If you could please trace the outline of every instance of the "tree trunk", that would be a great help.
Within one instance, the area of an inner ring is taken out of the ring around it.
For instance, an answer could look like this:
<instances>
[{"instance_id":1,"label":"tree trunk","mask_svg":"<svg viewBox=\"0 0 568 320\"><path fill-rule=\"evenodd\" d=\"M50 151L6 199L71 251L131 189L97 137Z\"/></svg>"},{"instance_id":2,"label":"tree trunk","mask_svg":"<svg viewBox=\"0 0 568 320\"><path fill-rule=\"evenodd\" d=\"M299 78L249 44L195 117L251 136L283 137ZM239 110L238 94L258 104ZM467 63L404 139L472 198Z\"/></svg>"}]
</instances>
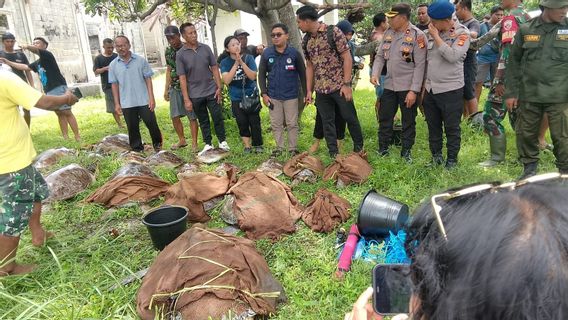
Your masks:
<instances>
[{"instance_id":1,"label":"tree trunk","mask_svg":"<svg viewBox=\"0 0 568 320\"><path fill-rule=\"evenodd\" d=\"M278 16L276 12L273 10L268 10L270 11L265 11L257 13L257 17L260 19L262 27L264 31L265 37L267 41L266 45L271 45L271 28L275 23L279 22Z\"/></svg>"}]
</instances>

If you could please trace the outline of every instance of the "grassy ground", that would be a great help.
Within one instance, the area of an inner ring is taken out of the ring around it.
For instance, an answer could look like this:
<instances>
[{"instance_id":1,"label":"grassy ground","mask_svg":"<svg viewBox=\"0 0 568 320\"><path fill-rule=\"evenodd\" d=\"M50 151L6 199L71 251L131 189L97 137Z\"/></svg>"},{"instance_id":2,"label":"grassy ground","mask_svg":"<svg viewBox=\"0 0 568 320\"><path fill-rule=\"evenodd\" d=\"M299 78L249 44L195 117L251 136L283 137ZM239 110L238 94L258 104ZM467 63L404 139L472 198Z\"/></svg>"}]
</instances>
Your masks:
<instances>
[{"instance_id":1,"label":"grassy ground","mask_svg":"<svg viewBox=\"0 0 568 320\"><path fill-rule=\"evenodd\" d=\"M46 246L38 249L31 246L29 232L24 233L18 254L19 261L39 264L37 271L27 276L13 277L0 280L0 319L135 319L136 293L141 281L110 291L110 287L134 272L147 267L156 256L146 231L140 222L142 211L139 207L124 208L112 212L94 204L85 204L82 200L106 181L121 164L116 158L107 158L102 161L97 172L97 181L87 190L70 201L57 202L44 212L43 221L46 227L56 233L56 238L49 240ZM516 154L511 131L508 132L511 146L507 154L507 162L495 168L483 169L475 165L488 157L487 139L483 133L462 124L462 144L459 167L449 172L439 167L431 168L425 167L430 158L428 149L426 124L422 115L417 117L417 140L413 151L414 163L408 164L401 160L396 149L387 158L379 158L375 152L377 144L377 128L374 112L374 93L368 89L360 89L354 94L373 174L365 184L339 190L331 183L303 184L292 190L302 203L307 203L319 188L326 187L349 200L353 206L351 219L343 225L347 227L356 220L357 208L364 194L371 189L403 202L414 208L424 199L433 193L449 187L489 180L509 180L519 175L522 168L515 162ZM279 242L257 241L257 247L266 259L274 275L284 285L289 301L280 307L273 319L341 319L359 293L370 284L371 264L356 261L352 270L341 282L331 278L335 269L337 252L333 248L336 234L320 234L312 232L301 221L295 234L282 238ZM111 116L105 113L103 99L84 99L73 108L81 129L83 140L82 145L61 139L54 113L32 118L32 134L38 153L47 149L62 146L77 148L100 141L104 136L121 132L115 125ZM251 170L267 159L269 155L243 155L234 119L227 119L226 124L229 143L234 150L228 160L245 170ZM167 147L178 141L169 119L167 104L158 98L157 116ZM310 106L304 112L299 148L305 151L311 143L311 133L314 123L314 107ZM262 110L264 145L270 150L274 144L269 128L268 111ZM544 153L541 171L554 171L552 153ZM172 183L177 180L173 170L160 169L157 174ZM74 162L87 164L92 160L80 155L77 159L64 159L59 166ZM155 80L156 97L162 97L163 76ZM225 226L215 211L209 227ZM323 145L318 154L326 164L331 163ZM192 160L187 148L177 153L188 161ZM114 227L121 234L114 239L108 232ZM342 149L345 154L352 146L349 141ZM147 131L143 129L143 137L149 142ZM213 170L214 164L206 169ZM282 178L288 184L290 179Z\"/></svg>"}]
</instances>

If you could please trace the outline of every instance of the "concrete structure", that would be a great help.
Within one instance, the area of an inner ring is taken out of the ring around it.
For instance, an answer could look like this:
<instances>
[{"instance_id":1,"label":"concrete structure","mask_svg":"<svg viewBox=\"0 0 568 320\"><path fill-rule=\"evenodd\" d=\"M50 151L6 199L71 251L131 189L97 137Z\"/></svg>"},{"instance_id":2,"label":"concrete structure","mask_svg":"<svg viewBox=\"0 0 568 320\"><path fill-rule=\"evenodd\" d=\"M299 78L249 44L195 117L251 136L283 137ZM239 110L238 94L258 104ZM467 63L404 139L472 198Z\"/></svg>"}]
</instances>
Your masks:
<instances>
[{"instance_id":1,"label":"concrete structure","mask_svg":"<svg viewBox=\"0 0 568 320\"><path fill-rule=\"evenodd\" d=\"M92 70L94 57L100 53L103 38L113 38L119 34L123 34L129 37L131 42L133 51L148 58L154 67L163 67L165 63L163 56L164 49L167 44L162 34L164 26L158 14L150 17L144 22L120 23L111 23L106 17L98 16L92 16L85 14L84 8L79 0L0 0L0 35L8 31L14 34L20 44L29 44L34 37L40 36L46 38L49 43L49 49L55 56L63 74L70 85L92 83L94 92L97 93L96 85L99 85L99 78L95 76ZM35 61L38 57L26 51L30 62ZM91 90L82 88L83 94L88 96Z\"/></svg>"}]
</instances>

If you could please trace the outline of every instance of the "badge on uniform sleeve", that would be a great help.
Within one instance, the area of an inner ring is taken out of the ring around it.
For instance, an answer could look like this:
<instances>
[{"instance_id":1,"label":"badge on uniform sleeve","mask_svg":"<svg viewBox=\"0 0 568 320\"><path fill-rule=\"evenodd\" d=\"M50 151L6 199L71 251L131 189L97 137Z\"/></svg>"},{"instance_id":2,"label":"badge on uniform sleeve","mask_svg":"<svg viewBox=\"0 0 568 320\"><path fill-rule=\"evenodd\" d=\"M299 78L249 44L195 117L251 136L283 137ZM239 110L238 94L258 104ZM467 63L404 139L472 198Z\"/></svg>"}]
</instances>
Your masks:
<instances>
[{"instance_id":1,"label":"badge on uniform sleeve","mask_svg":"<svg viewBox=\"0 0 568 320\"><path fill-rule=\"evenodd\" d=\"M270 57L268 61L270 64L274 63L274 58Z\"/></svg>"},{"instance_id":2,"label":"badge on uniform sleeve","mask_svg":"<svg viewBox=\"0 0 568 320\"><path fill-rule=\"evenodd\" d=\"M425 41L423 36L419 36L417 40L419 48L423 49L425 46Z\"/></svg>"},{"instance_id":3,"label":"badge on uniform sleeve","mask_svg":"<svg viewBox=\"0 0 568 320\"><path fill-rule=\"evenodd\" d=\"M540 40L540 35L524 35L523 39L524 39L525 42L539 42Z\"/></svg>"},{"instance_id":4,"label":"badge on uniform sleeve","mask_svg":"<svg viewBox=\"0 0 568 320\"><path fill-rule=\"evenodd\" d=\"M464 46L464 45L467 40L469 36L467 34L463 34L459 36L458 37L458 46Z\"/></svg>"},{"instance_id":5,"label":"badge on uniform sleeve","mask_svg":"<svg viewBox=\"0 0 568 320\"><path fill-rule=\"evenodd\" d=\"M289 64L292 63L292 59L291 58L287 58L286 62Z\"/></svg>"}]
</instances>

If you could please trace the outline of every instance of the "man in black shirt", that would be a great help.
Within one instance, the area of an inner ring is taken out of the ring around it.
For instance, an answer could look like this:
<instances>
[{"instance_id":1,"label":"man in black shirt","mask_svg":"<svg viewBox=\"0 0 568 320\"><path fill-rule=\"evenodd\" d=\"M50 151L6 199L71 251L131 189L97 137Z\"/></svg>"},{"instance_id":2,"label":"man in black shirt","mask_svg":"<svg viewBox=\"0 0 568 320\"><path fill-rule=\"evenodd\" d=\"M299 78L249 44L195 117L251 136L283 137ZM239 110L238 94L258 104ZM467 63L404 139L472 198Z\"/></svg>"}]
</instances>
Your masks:
<instances>
[{"instance_id":1,"label":"man in black shirt","mask_svg":"<svg viewBox=\"0 0 568 320\"><path fill-rule=\"evenodd\" d=\"M43 37L35 37L32 45L22 45L20 48L28 50L37 55L39 55L39 59L29 65L21 64L13 64L16 69L26 71L32 70L38 74L45 94L55 96L64 94L67 90L67 84L65 79L61 73L55 58L52 53L46 50L48 43ZM64 104L55 112L58 117L60 128L64 139L68 139L68 125L72 129L76 141L80 141L79 129L76 119L71 110L71 106Z\"/></svg>"},{"instance_id":2,"label":"man in black shirt","mask_svg":"<svg viewBox=\"0 0 568 320\"><path fill-rule=\"evenodd\" d=\"M16 40L14 35L10 33L6 33L2 35L2 42L4 47L4 51L0 50L0 63L5 63L10 66L10 62L13 62L28 65L29 63L28 59L22 52L18 51L19 52L14 51L14 48ZM12 71L31 86L33 87L34 83L33 78L30 71L22 71L12 67ZM30 110L23 109L24 114L24 118L28 126L30 126L31 119Z\"/></svg>"},{"instance_id":3,"label":"man in black shirt","mask_svg":"<svg viewBox=\"0 0 568 320\"><path fill-rule=\"evenodd\" d=\"M427 13L428 8L428 4L424 3L418 5L417 14L417 22L416 27L423 31L427 30L428 28L428 24L430 23L430 19Z\"/></svg>"},{"instance_id":4,"label":"man in black shirt","mask_svg":"<svg viewBox=\"0 0 568 320\"><path fill-rule=\"evenodd\" d=\"M115 112L114 99L113 100L112 87L108 82L108 71L110 63L118 56L114 51L114 41L108 37L103 40L103 52L96 57L94 61L93 72L94 70L95 75L100 75L101 79L101 86L105 96L106 108L106 112L112 114L119 128L123 128L123 126L120 115Z\"/></svg>"}]
</instances>

